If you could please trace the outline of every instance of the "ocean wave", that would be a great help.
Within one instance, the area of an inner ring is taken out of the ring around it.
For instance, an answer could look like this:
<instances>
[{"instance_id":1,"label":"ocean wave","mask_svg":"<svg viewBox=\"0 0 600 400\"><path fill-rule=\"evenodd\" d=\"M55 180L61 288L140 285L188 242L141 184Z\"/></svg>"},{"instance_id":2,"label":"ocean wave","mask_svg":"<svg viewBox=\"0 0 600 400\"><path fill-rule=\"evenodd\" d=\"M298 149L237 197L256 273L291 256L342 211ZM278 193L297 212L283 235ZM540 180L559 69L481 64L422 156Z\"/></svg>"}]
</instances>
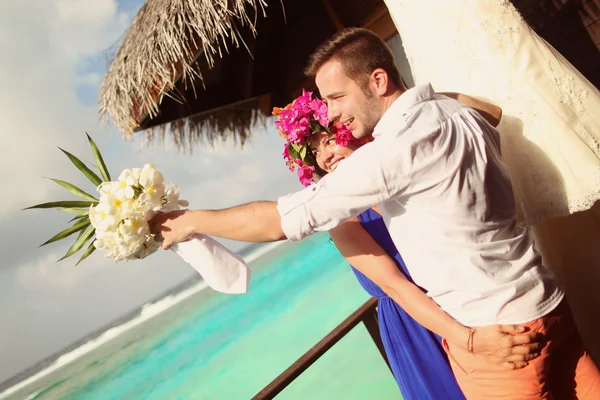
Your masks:
<instances>
[{"instance_id":1,"label":"ocean wave","mask_svg":"<svg viewBox=\"0 0 600 400\"><path fill-rule=\"evenodd\" d=\"M152 303L148 303L142 306L138 316L120 325L109 329L97 337L87 342L73 350L58 357L51 365L39 372L0 393L0 399L4 399L17 391L61 368L133 328L161 313L189 297L209 287L204 281L199 283L174 295L169 295L162 299Z\"/></svg>"},{"instance_id":2,"label":"ocean wave","mask_svg":"<svg viewBox=\"0 0 600 400\"><path fill-rule=\"evenodd\" d=\"M255 250L249 254L243 257L243 258L246 263L250 263L254 261L263 255L267 253L284 244L288 243L288 241L277 241L275 242L271 242L259 247Z\"/></svg>"},{"instance_id":3,"label":"ocean wave","mask_svg":"<svg viewBox=\"0 0 600 400\"><path fill-rule=\"evenodd\" d=\"M38 394L39 394L43 391L41 390L37 390L39 391L36 391L31 394L25 398L23 399L26 400L31 400L36 398Z\"/></svg>"},{"instance_id":4,"label":"ocean wave","mask_svg":"<svg viewBox=\"0 0 600 400\"><path fill-rule=\"evenodd\" d=\"M143 305L140 309L139 314L128 321L107 330L95 338L68 352L60 356L46 368L16 384L10 387L0 394L0 400L4 399L14 393L87 354L104 344L146 321L163 312L194 294L206 289L210 286L202 281L195 285L178 293L169 295L155 302L151 302ZM260 246L243 257L245 262L249 264L264 255L278 247L289 242L285 241L277 241ZM40 391L31 394L28 398L34 398Z\"/></svg>"}]
</instances>

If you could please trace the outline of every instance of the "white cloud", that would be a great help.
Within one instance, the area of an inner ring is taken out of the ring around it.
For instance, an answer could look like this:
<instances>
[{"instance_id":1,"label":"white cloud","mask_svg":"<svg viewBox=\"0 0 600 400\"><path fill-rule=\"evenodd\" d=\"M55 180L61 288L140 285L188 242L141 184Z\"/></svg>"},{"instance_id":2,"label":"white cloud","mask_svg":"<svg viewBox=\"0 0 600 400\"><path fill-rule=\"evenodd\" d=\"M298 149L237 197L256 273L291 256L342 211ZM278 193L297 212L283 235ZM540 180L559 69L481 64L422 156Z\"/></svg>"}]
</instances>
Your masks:
<instances>
[{"instance_id":1,"label":"white cloud","mask_svg":"<svg viewBox=\"0 0 600 400\"><path fill-rule=\"evenodd\" d=\"M67 220L45 210L21 212L21 208L40 202L61 199L68 192L41 177L50 176L82 185L85 181L56 146L60 146L88 161L92 158L83 132L88 130L103 151L107 163L114 175L124 168L152 162L160 168L167 179L181 186L182 196L197 208L220 208L256 199L271 199L301 187L285 167L281 158L282 144L273 130L256 135L243 151L231 143L218 144L214 149L197 149L192 157L158 146L143 148L137 143L124 142L116 133L100 126L96 107L79 101L76 92L77 85L96 85L103 72L104 52L120 38L131 18L115 0L21 0L2 3L0 7L0 122L0 140L4 144L0 160L0 168L3 172L3 194L0 198L0 253L4 255L0 268L0 321L13 321L0 342L0 381L64 346L180 282L194 272L171 252L160 252L145 260L117 265L95 253L79 267L73 268L76 256L58 264L54 262L66 251L67 243L37 248L38 244L63 228ZM239 248L242 244L225 241L226 245Z\"/></svg>"},{"instance_id":2,"label":"white cloud","mask_svg":"<svg viewBox=\"0 0 600 400\"><path fill-rule=\"evenodd\" d=\"M49 22L49 41L55 54L66 57L68 62L72 62L86 55L96 54L105 50L113 44L129 24L129 16L125 13L119 12L117 2L113 0L57 0L50 9Z\"/></svg>"},{"instance_id":3,"label":"white cloud","mask_svg":"<svg viewBox=\"0 0 600 400\"><path fill-rule=\"evenodd\" d=\"M100 257L91 257L83 264L79 267L75 268L74 266L77 261L76 255L59 263L57 263L69 246L61 246L65 248L58 252L56 247L39 258L20 266L16 271L16 283L21 287L28 290L38 290L42 289L59 290L71 290L84 281L89 279L95 275L104 272L108 268L115 268L114 263L108 263Z\"/></svg>"},{"instance_id":4,"label":"white cloud","mask_svg":"<svg viewBox=\"0 0 600 400\"><path fill-rule=\"evenodd\" d=\"M71 165L55 147L60 146L80 153L86 150L83 138L84 131L99 131L96 108L81 105L73 89L76 81L97 79L97 73L81 76L77 75L76 66L78 61L96 54L112 45L126 27L128 16L118 12L115 0L65 0L57 1L21 0L3 4L0 19L1 50L3 54L0 70L0 119L2 123L0 138L6 149L0 158L0 169L11 172L4 175L5 187L20 188L18 194L14 192L0 198L0 217L32 202L45 201L57 192L49 183L41 181L40 176L50 173L61 176L72 176Z\"/></svg>"}]
</instances>

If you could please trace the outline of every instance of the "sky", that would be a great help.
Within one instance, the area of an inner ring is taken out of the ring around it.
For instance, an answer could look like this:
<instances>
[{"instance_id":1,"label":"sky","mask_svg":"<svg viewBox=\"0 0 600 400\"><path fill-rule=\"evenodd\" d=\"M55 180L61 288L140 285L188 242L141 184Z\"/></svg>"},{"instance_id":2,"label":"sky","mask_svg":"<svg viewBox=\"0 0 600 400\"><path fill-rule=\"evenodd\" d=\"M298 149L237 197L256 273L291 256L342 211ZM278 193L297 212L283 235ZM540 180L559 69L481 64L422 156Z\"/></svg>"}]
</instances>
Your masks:
<instances>
[{"instance_id":1,"label":"sky","mask_svg":"<svg viewBox=\"0 0 600 400\"><path fill-rule=\"evenodd\" d=\"M190 201L191 208L222 208L254 200L274 199L302 187L284 165L280 139L272 127L256 133L243 149L232 143L219 143L212 149L196 149L192 156L182 154L169 145L144 146L141 137L128 142L114 129L99 120L97 101L101 77L106 73L109 59L143 1L137 0L20 0L0 3L0 141L2 145L0 165L4 181L0 204L0 382L5 380L113 320L145 303L196 273L172 252L159 252L144 260L120 263L104 258L98 251L75 269L75 258L56 263L70 245L68 241L39 248L40 244L65 227L70 216L54 210L20 211L25 207L44 202L71 198L69 192L43 177L57 178L77 184L89 191L94 190L56 146L62 147L86 161L94 160L84 133L89 133L97 143L113 176L128 167L140 167L150 161L161 170L166 180L181 186L181 197ZM245 244L223 241L234 251Z\"/></svg>"}]
</instances>

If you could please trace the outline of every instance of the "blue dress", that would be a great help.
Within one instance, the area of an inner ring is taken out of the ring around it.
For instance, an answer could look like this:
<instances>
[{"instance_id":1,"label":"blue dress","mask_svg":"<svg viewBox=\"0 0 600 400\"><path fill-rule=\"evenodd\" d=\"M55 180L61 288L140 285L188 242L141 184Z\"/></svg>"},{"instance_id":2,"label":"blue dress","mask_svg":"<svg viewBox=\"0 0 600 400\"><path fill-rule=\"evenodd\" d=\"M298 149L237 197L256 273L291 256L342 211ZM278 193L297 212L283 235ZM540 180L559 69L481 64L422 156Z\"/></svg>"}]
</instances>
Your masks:
<instances>
[{"instance_id":1,"label":"blue dress","mask_svg":"<svg viewBox=\"0 0 600 400\"><path fill-rule=\"evenodd\" d=\"M362 287L373 296L379 298L378 309L378 315L381 338L392 370L401 392L405 400L412 400L465 399L456 381L441 343L440 337L423 327L411 317L395 302L384 293L381 288L356 269L352 268ZM409 280L412 280L406 267L388 232L382 217L370 208L358 216L362 226L394 260L399 268Z\"/></svg>"}]
</instances>

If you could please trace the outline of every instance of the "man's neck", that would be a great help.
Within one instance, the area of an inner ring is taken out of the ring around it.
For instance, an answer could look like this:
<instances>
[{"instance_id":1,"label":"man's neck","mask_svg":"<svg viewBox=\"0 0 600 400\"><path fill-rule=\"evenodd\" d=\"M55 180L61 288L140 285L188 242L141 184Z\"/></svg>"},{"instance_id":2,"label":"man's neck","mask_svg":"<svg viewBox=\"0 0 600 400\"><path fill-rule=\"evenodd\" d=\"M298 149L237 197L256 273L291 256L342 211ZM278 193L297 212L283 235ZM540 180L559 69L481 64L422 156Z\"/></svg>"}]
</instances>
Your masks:
<instances>
[{"instance_id":1,"label":"man's neck","mask_svg":"<svg viewBox=\"0 0 600 400\"><path fill-rule=\"evenodd\" d=\"M405 88L399 88L383 98L382 105L383 109L383 113L385 113L391 106L401 95L407 91L407 89Z\"/></svg>"}]
</instances>

